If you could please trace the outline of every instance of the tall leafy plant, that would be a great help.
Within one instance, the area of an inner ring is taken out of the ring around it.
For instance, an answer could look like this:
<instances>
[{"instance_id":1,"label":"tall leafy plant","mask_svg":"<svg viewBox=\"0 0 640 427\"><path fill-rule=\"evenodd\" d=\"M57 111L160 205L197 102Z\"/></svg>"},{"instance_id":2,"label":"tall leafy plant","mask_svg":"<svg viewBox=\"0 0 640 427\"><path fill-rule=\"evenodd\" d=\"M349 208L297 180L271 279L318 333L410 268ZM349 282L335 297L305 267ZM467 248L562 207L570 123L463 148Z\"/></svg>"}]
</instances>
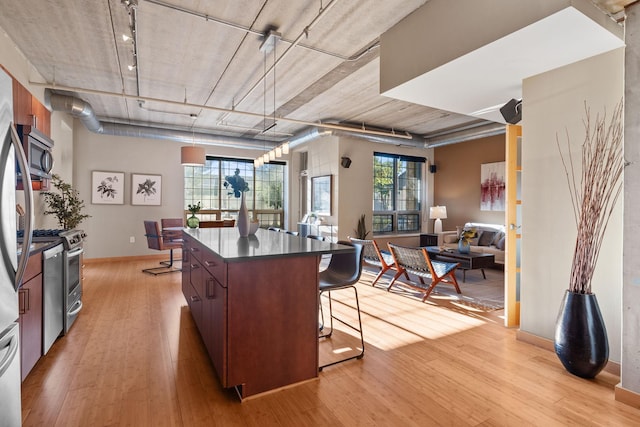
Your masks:
<instances>
[{"instance_id":1,"label":"tall leafy plant","mask_svg":"<svg viewBox=\"0 0 640 427\"><path fill-rule=\"evenodd\" d=\"M369 233L369 231L367 231L366 226L365 214L362 214L359 219L357 224L357 228L354 231L357 239L364 240L366 239Z\"/></svg>"},{"instance_id":2,"label":"tall leafy plant","mask_svg":"<svg viewBox=\"0 0 640 427\"><path fill-rule=\"evenodd\" d=\"M91 215L81 213L85 206L83 200L79 198L79 194L77 190L73 189L71 185L63 181L58 175L54 174L51 183L58 192L48 191L41 194L44 196L47 207L43 214L53 215L57 218L58 222L63 229L71 229L75 228L83 221Z\"/></svg>"}]
</instances>

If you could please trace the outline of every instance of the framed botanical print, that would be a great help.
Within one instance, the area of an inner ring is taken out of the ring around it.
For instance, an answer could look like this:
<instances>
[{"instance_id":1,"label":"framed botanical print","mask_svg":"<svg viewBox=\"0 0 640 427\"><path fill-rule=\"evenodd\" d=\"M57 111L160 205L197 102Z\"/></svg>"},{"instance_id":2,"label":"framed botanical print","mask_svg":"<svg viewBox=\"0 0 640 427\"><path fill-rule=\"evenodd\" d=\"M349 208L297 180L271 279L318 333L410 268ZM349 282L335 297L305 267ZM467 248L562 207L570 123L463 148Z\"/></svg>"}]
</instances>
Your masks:
<instances>
[{"instance_id":1,"label":"framed botanical print","mask_svg":"<svg viewBox=\"0 0 640 427\"><path fill-rule=\"evenodd\" d=\"M124 204L124 180L125 174L122 172L92 171L92 189L91 204Z\"/></svg>"},{"instance_id":2,"label":"framed botanical print","mask_svg":"<svg viewBox=\"0 0 640 427\"><path fill-rule=\"evenodd\" d=\"M131 191L132 205L161 205L162 181L161 175L137 174L133 173L131 180Z\"/></svg>"}]
</instances>

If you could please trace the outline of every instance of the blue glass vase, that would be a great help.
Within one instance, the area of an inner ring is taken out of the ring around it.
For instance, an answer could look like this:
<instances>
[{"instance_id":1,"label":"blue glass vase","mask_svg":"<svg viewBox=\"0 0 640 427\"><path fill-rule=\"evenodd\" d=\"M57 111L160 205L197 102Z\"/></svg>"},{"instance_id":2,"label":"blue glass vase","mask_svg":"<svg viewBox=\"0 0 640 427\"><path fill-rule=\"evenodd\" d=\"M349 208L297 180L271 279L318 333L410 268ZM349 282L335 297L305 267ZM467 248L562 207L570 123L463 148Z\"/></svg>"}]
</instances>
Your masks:
<instances>
[{"instance_id":1,"label":"blue glass vase","mask_svg":"<svg viewBox=\"0 0 640 427\"><path fill-rule=\"evenodd\" d=\"M470 252L470 248L471 246L469 241L462 239L461 238L458 242L458 252L462 253L467 254Z\"/></svg>"}]
</instances>

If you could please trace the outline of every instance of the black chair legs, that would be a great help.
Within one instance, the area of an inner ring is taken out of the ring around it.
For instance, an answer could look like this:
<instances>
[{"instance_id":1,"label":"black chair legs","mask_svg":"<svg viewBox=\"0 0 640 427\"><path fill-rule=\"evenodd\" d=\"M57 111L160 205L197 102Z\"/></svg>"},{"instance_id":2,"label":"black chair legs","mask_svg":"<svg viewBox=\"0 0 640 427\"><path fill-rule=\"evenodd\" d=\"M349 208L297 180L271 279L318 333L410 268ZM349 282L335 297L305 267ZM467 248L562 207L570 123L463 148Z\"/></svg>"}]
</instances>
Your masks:
<instances>
[{"instance_id":1,"label":"black chair legs","mask_svg":"<svg viewBox=\"0 0 640 427\"><path fill-rule=\"evenodd\" d=\"M354 286L347 286L353 288L355 294L356 306L358 317L358 327L348 323L338 317L333 315L332 308L332 304L331 291L326 291L329 302L329 331L325 332L324 312L323 314L322 304L320 304L321 321L320 328L321 333L318 338L330 338L334 332L333 321L334 319L339 322L359 333L361 341L361 350L358 354L319 366L319 370L321 371L326 367L331 366L346 361L354 359L361 359L364 355L365 347L359 303L357 288ZM326 292L321 292L320 297L321 295ZM341 289L347 289L345 287Z\"/></svg>"},{"instance_id":2,"label":"black chair legs","mask_svg":"<svg viewBox=\"0 0 640 427\"><path fill-rule=\"evenodd\" d=\"M361 344L361 350L358 354L319 366L320 372L326 367L349 360L362 358L364 354L364 341L358 295L355 285L361 277L363 254L362 245L344 241L338 241L339 244L353 247L353 252L348 252L336 254L332 254L328 267L319 273L319 300L325 292L329 299L330 331L325 331L324 314L320 300L320 312L323 316L320 324L319 339L329 339L333 333L333 319L349 327L360 334ZM358 315L358 328L333 315L332 306L331 291L343 290L352 287L355 293L356 304L356 308Z\"/></svg>"},{"instance_id":3,"label":"black chair legs","mask_svg":"<svg viewBox=\"0 0 640 427\"><path fill-rule=\"evenodd\" d=\"M173 249L170 249L170 259L167 261L163 261L159 262L164 266L144 269L142 271L145 273L154 275L168 274L166 273L179 272L183 270L182 269L174 266Z\"/></svg>"}]
</instances>

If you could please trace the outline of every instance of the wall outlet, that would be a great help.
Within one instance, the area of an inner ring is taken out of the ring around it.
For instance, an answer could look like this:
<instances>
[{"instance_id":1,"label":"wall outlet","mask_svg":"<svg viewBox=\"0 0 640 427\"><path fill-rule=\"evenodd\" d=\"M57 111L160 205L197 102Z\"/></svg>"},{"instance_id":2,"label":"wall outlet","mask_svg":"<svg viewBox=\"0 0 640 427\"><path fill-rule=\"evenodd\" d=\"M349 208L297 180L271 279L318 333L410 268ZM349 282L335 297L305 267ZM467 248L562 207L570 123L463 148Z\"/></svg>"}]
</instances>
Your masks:
<instances>
[{"instance_id":1,"label":"wall outlet","mask_svg":"<svg viewBox=\"0 0 640 427\"><path fill-rule=\"evenodd\" d=\"M130 236L129 242L131 243L135 243L135 236Z\"/></svg>"}]
</instances>

